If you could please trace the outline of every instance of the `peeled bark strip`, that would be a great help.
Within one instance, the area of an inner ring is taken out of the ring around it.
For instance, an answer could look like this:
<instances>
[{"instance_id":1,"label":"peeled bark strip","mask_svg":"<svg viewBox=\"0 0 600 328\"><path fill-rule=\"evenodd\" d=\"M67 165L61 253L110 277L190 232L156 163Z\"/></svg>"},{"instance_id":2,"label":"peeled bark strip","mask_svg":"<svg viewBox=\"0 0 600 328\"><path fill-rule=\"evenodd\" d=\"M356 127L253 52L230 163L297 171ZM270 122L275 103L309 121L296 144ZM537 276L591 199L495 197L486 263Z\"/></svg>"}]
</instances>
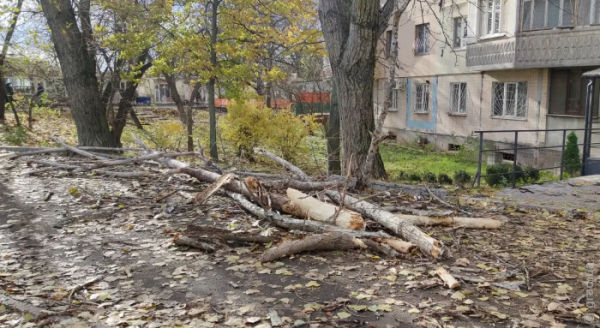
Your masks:
<instances>
[{"instance_id":1,"label":"peeled bark strip","mask_svg":"<svg viewBox=\"0 0 600 328\"><path fill-rule=\"evenodd\" d=\"M391 236L384 232L375 232L357 231L346 229L323 223L317 221L297 219L284 217L272 211L266 210L247 200L243 195L229 191L226 191L227 195L231 198L235 200L246 210L261 219L266 220L280 227L292 230L323 233L326 232L341 232L350 234L357 238L391 238Z\"/></svg>"},{"instance_id":2,"label":"peeled bark strip","mask_svg":"<svg viewBox=\"0 0 600 328\"><path fill-rule=\"evenodd\" d=\"M438 226L457 227L479 229L498 229L502 224L502 222L498 220L486 218L477 218L455 217L429 217L409 215L399 215L395 215L400 219L416 226Z\"/></svg>"},{"instance_id":3,"label":"peeled bark strip","mask_svg":"<svg viewBox=\"0 0 600 328\"><path fill-rule=\"evenodd\" d=\"M289 241L268 250L263 254L260 260L262 263L273 261L289 255L310 251L325 251L346 250L358 247L363 247L364 245L360 240L355 238L349 234L338 232L333 232L324 234L312 235L300 240Z\"/></svg>"},{"instance_id":4,"label":"peeled bark strip","mask_svg":"<svg viewBox=\"0 0 600 328\"><path fill-rule=\"evenodd\" d=\"M207 199L211 196L225 184L230 183L235 177L232 173L223 175L212 184L200 193L198 193L194 200L197 203L201 204L205 203Z\"/></svg>"},{"instance_id":5,"label":"peeled bark strip","mask_svg":"<svg viewBox=\"0 0 600 328\"><path fill-rule=\"evenodd\" d=\"M396 238L385 238L378 240L378 241L384 244L386 244L397 251L404 253L409 253L414 249L417 247L413 244Z\"/></svg>"},{"instance_id":6,"label":"peeled bark strip","mask_svg":"<svg viewBox=\"0 0 600 328\"><path fill-rule=\"evenodd\" d=\"M449 273L442 267L439 267L436 271L438 275L450 289L454 289L460 286L459 282Z\"/></svg>"},{"instance_id":7,"label":"peeled bark strip","mask_svg":"<svg viewBox=\"0 0 600 328\"><path fill-rule=\"evenodd\" d=\"M354 198L346 195L345 200L345 206L362 214L381 224L406 240L418 246L422 252L436 258L440 257L443 252L438 241L428 236L422 231L409 222L405 221L391 213L380 209L379 206L363 201ZM326 191L325 193L332 199L339 203L341 200L341 195L336 191Z\"/></svg>"},{"instance_id":8,"label":"peeled bark strip","mask_svg":"<svg viewBox=\"0 0 600 328\"><path fill-rule=\"evenodd\" d=\"M295 175L301 180L310 180L310 177L301 170L301 169L294 165L282 159L276 155L268 151L258 148L254 148L254 153L266 156L280 164Z\"/></svg>"},{"instance_id":9,"label":"peeled bark strip","mask_svg":"<svg viewBox=\"0 0 600 328\"><path fill-rule=\"evenodd\" d=\"M180 235L176 235L173 240L173 241L176 245L183 246L187 246L207 251L208 252L215 252L216 250L215 246L212 245L207 243L196 240L192 238Z\"/></svg>"},{"instance_id":10,"label":"peeled bark strip","mask_svg":"<svg viewBox=\"0 0 600 328\"><path fill-rule=\"evenodd\" d=\"M344 209L338 207L321 201L292 188L288 188L287 195L291 202L300 208L305 213L305 216L311 219L322 222L327 222L343 228L354 230L365 230L365 222L358 213Z\"/></svg>"}]
</instances>

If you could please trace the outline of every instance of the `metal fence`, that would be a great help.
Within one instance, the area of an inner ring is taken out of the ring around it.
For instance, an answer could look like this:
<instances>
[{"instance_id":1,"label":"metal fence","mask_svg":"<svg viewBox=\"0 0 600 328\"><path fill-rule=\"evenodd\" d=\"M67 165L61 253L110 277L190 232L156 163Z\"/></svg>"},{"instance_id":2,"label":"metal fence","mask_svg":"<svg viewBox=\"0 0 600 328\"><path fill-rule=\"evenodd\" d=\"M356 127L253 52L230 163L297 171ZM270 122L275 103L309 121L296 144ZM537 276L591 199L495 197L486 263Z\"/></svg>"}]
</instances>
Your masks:
<instances>
[{"instance_id":1,"label":"metal fence","mask_svg":"<svg viewBox=\"0 0 600 328\"><path fill-rule=\"evenodd\" d=\"M530 165L535 167L539 171L560 169L559 175L561 180L563 179L565 164L565 151L567 135L571 132L583 131L584 137L584 143L577 143L578 146L583 146L583 152L579 154L582 159L582 176L586 167L593 163L600 164L600 160L590 161L591 148L600 148L600 143L591 143L591 136L595 134L600 134L600 128L594 128L590 129L557 129L535 130L504 130L474 131L479 137L478 168L473 183L480 187L482 178L498 175L506 175L506 172L493 174L482 175L483 154L493 152L499 153L508 152L512 153L512 172L510 172L512 188L516 188L517 176L522 175L522 171L516 170L519 163L519 152L528 151L532 151L537 152L537 159L545 155L540 155L540 151L545 150L558 149L556 154L560 154L560 165L548 166ZM519 144L519 137L527 133L557 133L562 134L562 143L551 146L532 146ZM486 141L495 145L500 144L512 144L512 146L507 148L502 148L490 147L490 149L484 149L485 138L486 134L505 134L512 135L512 142L491 140ZM547 161L543 159L538 162L552 162L551 160Z\"/></svg>"}]
</instances>

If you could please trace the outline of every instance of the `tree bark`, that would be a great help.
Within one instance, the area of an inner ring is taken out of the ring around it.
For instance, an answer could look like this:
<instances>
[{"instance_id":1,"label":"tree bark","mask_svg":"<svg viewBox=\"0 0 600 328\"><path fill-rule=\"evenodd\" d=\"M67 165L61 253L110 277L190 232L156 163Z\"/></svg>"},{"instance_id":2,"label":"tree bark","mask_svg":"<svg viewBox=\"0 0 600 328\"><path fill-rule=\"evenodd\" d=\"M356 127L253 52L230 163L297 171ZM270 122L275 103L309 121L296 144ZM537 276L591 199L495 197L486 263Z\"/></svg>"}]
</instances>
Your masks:
<instances>
[{"instance_id":1,"label":"tree bark","mask_svg":"<svg viewBox=\"0 0 600 328\"><path fill-rule=\"evenodd\" d=\"M221 0L211 0L211 31L210 35L211 39L210 54L210 60L213 71L207 87L208 95L209 117L210 151L211 159L218 163L218 153L216 133L216 121L215 96L215 91L216 79L214 70L216 70L218 62L217 63L216 48L218 37L218 8Z\"/></svg>"},{"instance_id":2,"label":"tree bark","mask_svg":"<svg viewBox=\"0 0 600 328\"><path fill-rule=\"evenodd\" d=\"M194 101L198 96L201 85L199 82L196 82L190 96L189 104L187 109L186 118L187 140L188 151L193 151L194 147L193 134L193 107Z\"/></svg>"},{"instance_id":3,"label":"tree bark","mask_svg":"<svg viewBox=\"0 0 600 328\"><path fill-rule=\"evenodd\" d=\"M80 51L87 48L84 37L79 29L73 8L70 0L40 0L44 14L51 31L52 40L60 63L65 86L68 92L72 106L72 113L77 129L78 140L80 146L97 146L112 147L116 144L109 128L103 105L96 75L96 68L90 55L87 51Z\"/></svg>"},{"instance_id":4,"label":"tree bark","mask_svg":"<svg viewBox=\"0 0 600 328\"><path fill-rule=\"evenodd\" d=\"M337 175L341 174L341 170L340 151L341 147L340 138L340 128L339 105L337 89L335 82L332 79L332 89L330 103L330 112L326 135L327 141L327 152L328 174L331 175Z\"/></svg>"},{"instance_id":5,"label":"tree bark","mask_svg":"<svg viewBox=\"0 0 600 328\"><path fill-rule=\"evenodd\" d=\"M263 254L260 260L262 263L273 261L288 255L296 254L308 251L327 251L346 250L358 247L364 246L361 241L349 234L338 232L331 232L323 234L312 235L300 240L289 241L268 250Z\"/></svg>"},{"instance_id":6,"label":"tree bark","mask_svg":"<svg viewBox=\"0 0 600 328\"><path fill-rule=\"evenodd\" d=\"M7 55L11 40L15 30L20 13L24 0L18 0L16 5L16 9L12 16L11 22L6 35L4 39L3 46L0 55L0 124L5 122L5 112L7 91L5 88L4 78L3 74L6 55Z\"/></svg>"},{"instance_id":7,"label":"tree bark","mask_svg":"<svg viewBox=\"0 0 600 328\"><path fill-rule=\"evenodd\" d=\"M182 124L186 125L187 121L184 101L180 95L177 89L176 84L176 79L174 74L170 74L164 73L166 81L171 93L171 96L176 105Z\"/></svg>"},{"instance_id":8,"label":"tree bark","mask_svg":"<svg viewBox=\"0 0 600 328\"><path fill-rule=\"evenodd\" d=\"M125 89L119 102L119 106L117 112L113 125L113 130L112 132L114 139L115 144L119 147L123 146L122 145L120 140L124 129L126 125L126 121L128 113L133 110L131 103L132 103L135 97L135 92L137 88L138 83L134 81L130 81ZM140 70L135 76L135 80L139 80L144 74L152 65L151 62L143 65ZM141 61L146 57L145 56L140 56Z\"/></svg>"}]
</instances>

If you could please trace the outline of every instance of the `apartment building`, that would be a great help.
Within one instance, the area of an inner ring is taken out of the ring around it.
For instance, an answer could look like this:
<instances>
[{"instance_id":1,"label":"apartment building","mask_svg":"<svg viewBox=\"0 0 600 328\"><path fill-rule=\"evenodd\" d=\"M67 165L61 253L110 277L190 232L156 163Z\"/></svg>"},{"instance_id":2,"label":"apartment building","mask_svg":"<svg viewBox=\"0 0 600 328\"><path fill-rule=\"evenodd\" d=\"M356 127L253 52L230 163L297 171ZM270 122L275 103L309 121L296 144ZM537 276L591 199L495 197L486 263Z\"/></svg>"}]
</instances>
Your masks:
<instances>
[{"instance_id":1,"label":"apartment building","mask_svg":"<svg viewBox=\"0 0 600 328\"><path fill-rule=\"evenodd\" d=\"M396 78L393 82L393 102L384 127L396 134L399 142L411 142L417 137L425 138L441 149L450 150L476 130L550 129L584 128L584 120L587 80L581 78L582 73L600 67L600 0L438 0L423 2L415 1L402 16L397 40L392 40L391 29L379 44L381 59L376 71L375 100L376 111L382 108L385 96L384 92L389 76L385 59L394 47L398 47ZM562 144L562 132L520 133L519 144L535 146L552 146ZM519 153L519 163L547 167L561 159L550 149L524 151ZM496 133L484 137L498 148L509 148L515 135ZM599 85L595 85L594 118L598 117L598 103ZM580 144L584 133L578 133ZM599 136L594 142L600 142Z\"/></svg>"}]
</instances>

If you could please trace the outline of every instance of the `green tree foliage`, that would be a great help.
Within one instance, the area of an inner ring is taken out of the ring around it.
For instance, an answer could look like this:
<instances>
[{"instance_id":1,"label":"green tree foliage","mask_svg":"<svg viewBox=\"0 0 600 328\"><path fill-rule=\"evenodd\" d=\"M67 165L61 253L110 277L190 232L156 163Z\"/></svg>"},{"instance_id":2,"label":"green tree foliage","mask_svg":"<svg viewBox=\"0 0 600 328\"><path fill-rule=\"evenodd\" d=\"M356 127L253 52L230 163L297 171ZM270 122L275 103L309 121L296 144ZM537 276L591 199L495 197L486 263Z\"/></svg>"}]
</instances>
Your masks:
<instances>
[{"instance_id":1,"label":"green tree foliage","mask_svg":"<svg viewBox=\"0 0 600 328\"><path fill-rule=\"evenodd\" d=\"M579 155L578 139L574 132L571 132L567 137L567 141L565 150L564 155L564 160L563 164L565 168L565 172L569 173L571 176L575 173L581 170L582 166L580 154Z\"/></svg>"}]
</instances>

